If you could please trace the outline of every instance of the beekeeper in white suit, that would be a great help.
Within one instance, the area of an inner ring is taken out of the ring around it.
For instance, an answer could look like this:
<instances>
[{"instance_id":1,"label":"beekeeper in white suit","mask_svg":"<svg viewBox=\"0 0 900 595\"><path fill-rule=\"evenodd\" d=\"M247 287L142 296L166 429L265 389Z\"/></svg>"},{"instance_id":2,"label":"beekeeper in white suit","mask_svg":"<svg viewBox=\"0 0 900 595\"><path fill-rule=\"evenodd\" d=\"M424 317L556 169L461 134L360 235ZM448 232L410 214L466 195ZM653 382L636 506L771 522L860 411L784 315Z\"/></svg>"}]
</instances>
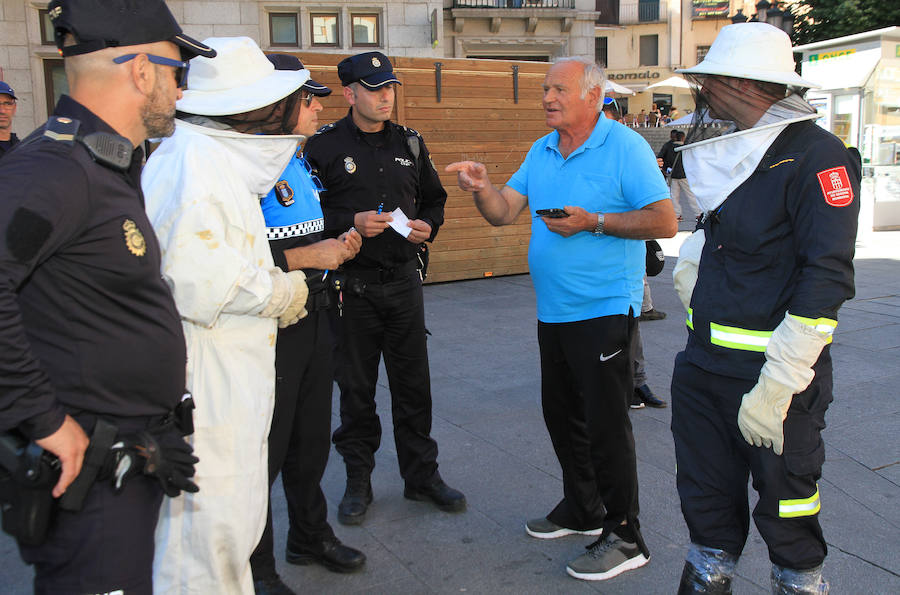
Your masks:
<instances>
[{"instance_id":1,"label":"beekeeper in white suit","mask_svg":"<svg viewBox=\"0 0 900 595\"><path fill-rule=\"evenodd\" d=\"M192 60L187 90L176 106L180 113L175 134L164 140L148 161L142 181L147 210L162 247L162 275L171 287L184 327L188 356L187 383L195 402L193 446L199 459L195 480L201 490L187 498L165 500L156 533L154 589L157 593L253 593L249 558L262 534L267 514L267 441L274 401L276 330L298 321L306 312L307 287L303 271L284 272L273 264L259 202L287 165L302 137L288 135L296 119L299 89L309 77L309 71L277 71L250 38L211 38L204 41L219 52L216 59Z\"/></svg>"}]
</instances>

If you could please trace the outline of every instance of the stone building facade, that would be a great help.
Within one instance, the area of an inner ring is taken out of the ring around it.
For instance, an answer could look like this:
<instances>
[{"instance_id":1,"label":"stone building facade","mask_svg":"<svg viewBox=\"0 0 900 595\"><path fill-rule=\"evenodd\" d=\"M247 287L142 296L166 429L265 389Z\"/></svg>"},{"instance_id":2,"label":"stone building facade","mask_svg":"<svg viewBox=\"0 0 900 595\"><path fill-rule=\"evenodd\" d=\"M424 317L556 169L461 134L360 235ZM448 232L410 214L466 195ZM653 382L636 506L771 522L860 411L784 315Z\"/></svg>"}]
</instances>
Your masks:
<instances>
[{"instance_id":1,"label":"stone building facade","mask_svg":"<svg viewBox=\"0 0 900 595\"><path fill-rule=\"evenodd\" d=\"M395 56L445 56L441 42L444 1L392 0L388 1L344 0L321 2L270 0L168 0L167 4L187 34L200 39L215 36L248 36L257 41L264 50L301 52L305 51L350 54L374 49ZM5 80L15 89L19 98L14 130L22 137L44 121L58 97L66 88L62 62L56 50L46 14L47 0L0 0L0 80Z\"/></svg>"},{"instance_id":2,"label":"stone building facade","mask_svg":"<svg viewBox=\"0 0 900 595\"><path fill-rule=\"evenodd\" d=\"M629 113L650 108L655 93L642 91L648 84L669 78L677 67L694 65L737 8L751 15L754 7L749 0L336 0L330 2L291 0L170 0L166 2L186 33L199 39L215 36L249 36L265 50L349 54L375 49L392 56L448 58L485 58L548 61L567 54L595 58L606 65L611 79L639 93L626 101ZM0 0L0 78L10 83L20 97L14 129L21 137L44 121L58 97L66 89L65 78L46 14L47 0ZM663 89L655 94L658 102L683 108L689 104L689 92L675 89L668 93Z\"/></svg>"}]
</instances>

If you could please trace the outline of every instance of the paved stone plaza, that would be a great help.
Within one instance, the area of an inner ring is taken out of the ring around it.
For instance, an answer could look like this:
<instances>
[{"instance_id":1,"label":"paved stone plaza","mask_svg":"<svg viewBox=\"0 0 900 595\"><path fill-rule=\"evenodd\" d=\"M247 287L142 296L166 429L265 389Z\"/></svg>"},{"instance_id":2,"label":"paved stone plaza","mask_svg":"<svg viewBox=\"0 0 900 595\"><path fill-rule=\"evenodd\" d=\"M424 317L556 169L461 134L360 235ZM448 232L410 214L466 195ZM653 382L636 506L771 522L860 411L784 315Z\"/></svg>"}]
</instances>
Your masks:
<instances>
[{"instance_id":1,"label":"paved stone plaza","mask_svg":"<svg viewBox=\"0 0 900 595\"><path fill-rule=\"evenodd\" d=\"M542 541L525 536L524 520L546 514L562 495L560 472L541 416L534 296L528 275L430 285L425 290L434 399L434 435L440 446L441 473L447 482L467 494L469 511L461 514L442 513L426 503L404 500L392 438L386 377L382 371L377 397L385 432L373 478L375 500L363 525L350 528L337 524L335 513L344 488L344 470L339 456L333 452L323 484L337 536L368 554L366 569L353 575L334 574L320 567L295 567L280 563L281 578L300 593L382 593L386 594L465 593L675 593L689 537L678 504L669 409L632 411L638 457L643 530L653 556L646 567L606 582L588 583L567 577L565 562L581 553L592 538L574 537ZM900 383L900 232L881 232L868 235L857 249L857 297L842 308L833 347L835 396L824 435L828 454L819 486L822 500L821 518L830 550L825 569L834 593L900 594L900 403L896 388ZM672 286L671 271L683 233L663 243L668 257L666 270L651 281L654 306L670 315L664 320L641 324L650 385L660 398L669 399L673 357L685 342L683 310ZM737 571L735 593L768 593L769 563L764 543L753 529ZM30 593L31 572L20 560L12 539L0 536L0 593ZM287 521L283 496L275 494L276 551L283 552ZM332 422L337 424L337 397Z\"/></svg>"}]
</instances>

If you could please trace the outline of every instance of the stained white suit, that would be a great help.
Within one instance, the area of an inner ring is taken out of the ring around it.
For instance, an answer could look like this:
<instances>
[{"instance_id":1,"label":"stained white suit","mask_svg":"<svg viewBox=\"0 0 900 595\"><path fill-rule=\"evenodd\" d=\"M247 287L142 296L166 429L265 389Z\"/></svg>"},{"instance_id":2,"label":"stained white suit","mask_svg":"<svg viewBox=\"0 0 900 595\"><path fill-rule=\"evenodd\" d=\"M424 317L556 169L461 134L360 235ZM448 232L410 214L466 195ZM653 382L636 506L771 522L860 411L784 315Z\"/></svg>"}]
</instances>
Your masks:
<instances>
[{"instance_id":1,"label":"stained white suit","mask_svg":"<svg viewBox=\"0 0 900 595\"><path fill-rule=\"evenodd\" d=\"M254 593L249 558L261 536L266 521L268 488L267 444L274 399L276 334L280 283L273 283L273 264L259 201L272 187L295 151L299 137L243 134L179 121L175 134L164 140L148 161L142 176L147 212L159 238L162 251L162 274L172 289L183 323L188 355L187 383L195 401L193 447L200 460L194 479L201 491L164 501L157 530L154 569L155 593Z\"/></svg>"}]
</instances>

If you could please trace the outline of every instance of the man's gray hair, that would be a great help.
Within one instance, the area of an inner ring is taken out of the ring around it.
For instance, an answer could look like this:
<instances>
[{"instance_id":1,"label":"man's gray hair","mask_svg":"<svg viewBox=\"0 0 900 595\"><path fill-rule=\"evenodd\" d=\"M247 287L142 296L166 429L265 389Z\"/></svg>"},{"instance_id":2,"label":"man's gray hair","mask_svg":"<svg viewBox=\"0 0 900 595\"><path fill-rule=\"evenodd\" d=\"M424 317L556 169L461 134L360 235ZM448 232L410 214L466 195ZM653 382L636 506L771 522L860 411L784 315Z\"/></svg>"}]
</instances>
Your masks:
<instances>
[{"instance_id":1,"label":"man's gray hair","mask_svg":"<svg viewBox=\"0 0 900 595\"><path fill-rule=\"evenodd\" d=\"M583 66L583 72L580 79L581 91L581 98L584 99L593 88L599 87L601 92L600 98L597 104L597 113L601 112L603 108L603 101L605 94L605 86L607 78L602 68L593 61L583 57L577 56L572 56L568 57L559 57L552 62L555 64L566 62L577 62Z\"/></svg>"}]
</instances>

